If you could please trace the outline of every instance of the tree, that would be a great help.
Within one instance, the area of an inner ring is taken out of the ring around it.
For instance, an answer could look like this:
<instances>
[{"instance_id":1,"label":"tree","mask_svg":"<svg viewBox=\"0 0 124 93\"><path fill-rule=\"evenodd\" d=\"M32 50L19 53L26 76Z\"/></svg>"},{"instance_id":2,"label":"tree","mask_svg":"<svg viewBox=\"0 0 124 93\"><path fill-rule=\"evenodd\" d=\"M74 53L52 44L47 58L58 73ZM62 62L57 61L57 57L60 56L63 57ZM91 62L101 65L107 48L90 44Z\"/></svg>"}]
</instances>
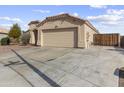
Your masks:
<instances>
[{"instance_id":1,"label":"tree","mask_svg":"<svg viewBox=\"0 0 124 93\"><path fill-rule=\"evenodd\" d=\"M9 37L16 39L18 39L21 35L21 29L17 23L15 25L14 23L10 30L8 36L9 34Z\"/></svg>"}]
</instances>

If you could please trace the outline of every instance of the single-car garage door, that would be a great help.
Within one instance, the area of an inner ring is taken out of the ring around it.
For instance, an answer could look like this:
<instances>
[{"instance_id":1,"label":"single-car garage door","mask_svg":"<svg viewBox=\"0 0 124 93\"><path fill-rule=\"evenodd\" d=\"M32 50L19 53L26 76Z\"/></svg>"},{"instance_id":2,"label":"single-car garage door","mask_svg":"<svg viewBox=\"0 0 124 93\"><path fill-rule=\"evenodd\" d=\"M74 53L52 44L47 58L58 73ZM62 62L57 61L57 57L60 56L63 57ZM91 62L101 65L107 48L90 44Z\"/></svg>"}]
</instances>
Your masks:
<instances>
[{"instance_id":1,"label":"single-car garage door","mask_svg":"<svg viewBox=\"0 0 124 93\"><path fill-rule=\"evenodd\" d=\"M43 44L42 42L43 45L41 46L47 46L62 47L77 47L77 31L78 30L74 29L68 28L70 29L51 29L47 30L49 29L45 30L47 29L43 30L43 39L42 37L43 40Z\"/></svg>"}]
</instances>

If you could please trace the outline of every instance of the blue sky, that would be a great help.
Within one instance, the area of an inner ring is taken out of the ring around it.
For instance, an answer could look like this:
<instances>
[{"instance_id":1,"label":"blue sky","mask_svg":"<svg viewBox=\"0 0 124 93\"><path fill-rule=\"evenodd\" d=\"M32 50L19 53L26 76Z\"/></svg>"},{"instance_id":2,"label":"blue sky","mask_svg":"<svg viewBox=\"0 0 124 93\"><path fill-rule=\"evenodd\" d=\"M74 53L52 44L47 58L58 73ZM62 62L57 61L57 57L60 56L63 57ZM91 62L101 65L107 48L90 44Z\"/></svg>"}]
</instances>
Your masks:
<instances>
[{"instance_id":1,"label":"blue sky","mask_svg":"<svg viewBox=\"0 0 124 93\"><path fill-rule=\"evenodd\" d=\"M79 17L83 19L87 19L102 33L122 33L120 34L124 35L124 6L119 6L113 5L115 6L111 6L89 5L67 5L69 6L63 5L42 5L40 6L36 5L32 5L22 6L24 5L18 6L14 6L10 5L10 6L1 5L0 8L0 27L9 28L13 23L17 23L21 26L22 30L26 30L28 29L28 25L27 25L30 21L35 20L41 20L45 19L45 17L59 14L64 13L68 13L75 16Z\"/></svg>"}]
</instances>

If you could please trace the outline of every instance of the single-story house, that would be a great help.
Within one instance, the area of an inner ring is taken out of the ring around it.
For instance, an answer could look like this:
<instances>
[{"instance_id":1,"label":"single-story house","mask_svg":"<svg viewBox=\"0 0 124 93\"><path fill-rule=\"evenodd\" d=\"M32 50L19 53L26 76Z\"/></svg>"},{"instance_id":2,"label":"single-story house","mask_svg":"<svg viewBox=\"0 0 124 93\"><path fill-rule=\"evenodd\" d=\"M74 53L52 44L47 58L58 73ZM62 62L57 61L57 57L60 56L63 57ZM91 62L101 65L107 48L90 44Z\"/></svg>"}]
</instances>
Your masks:
<instances>
[{"instance_id":1,"label":"single-story house","mask_svg":"<svg viewBox=\"0 0 124 93\"><path fill-rule=\"evenodd\" d=\"M8 36L8 30L1 28L0 29L0 40L3 38Z\"/></svg>"},{"instance_id":2,"label":"single-story house","mask_svg":"<svg viewBox=\"0 0 124 93\"><path fill-rule=\"evenodd\" d=\"M92 45L93 41L93 35L99 33L97 29L87 20L82 19L68 14L59 14L61 15L52 16L48 17L42 21L32 21L28 24L29 26L30 36L31 34L30 43L33 44L43 46L61 47L73 47L77 48L78 47L83 48L87 48Z\"/></svg>"}]
</instances>

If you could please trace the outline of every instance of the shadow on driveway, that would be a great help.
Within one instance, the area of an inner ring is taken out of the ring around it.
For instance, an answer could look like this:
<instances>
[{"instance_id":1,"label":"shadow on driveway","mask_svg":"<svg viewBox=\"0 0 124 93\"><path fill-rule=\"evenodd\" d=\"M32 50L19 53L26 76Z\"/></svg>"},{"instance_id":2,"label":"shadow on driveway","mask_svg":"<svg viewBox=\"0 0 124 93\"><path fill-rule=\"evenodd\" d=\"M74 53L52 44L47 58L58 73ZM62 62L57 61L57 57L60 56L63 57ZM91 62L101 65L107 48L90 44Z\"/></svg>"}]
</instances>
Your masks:
<instances>
[{"instance_id":1,"label":"shadow on driveway","mask_svg":"<svg viewBox=\"0 0 124 93\"><path fill-rule=\"evenodd\" d=\"M23 62L24 60L25 65L26 64L36 73L42 78L50 85L53 87L62 87L56 83L56 82L51 79L38 69L34 66L32 65L27 61L20 55L14 50L12 48L11 51L13 51Z\"/></svg>"},{"instance_id":2,"label":"shadow on driveway","mask_svg":"<svg viewBox=\"0 0 124 93\"><path fill-rule=\"evenodd\" d=\"M116 51L123 55L124 55L124 49L122 48L115 47L115 49L108 49L106 50L112 51Z\"/></svg>"},{"instance_id":3,"label":"shadow on driveway","mask_svg":"<svg viewBox=\"0 0 124 93\"><path fill-rule=\"evenodd\" d=\"M20 61L16 61L16 62L9 61L9 64L5 64L4 66L16 65L24 64L26 63L20 63Z\"/></svg>"}]
</instances>

